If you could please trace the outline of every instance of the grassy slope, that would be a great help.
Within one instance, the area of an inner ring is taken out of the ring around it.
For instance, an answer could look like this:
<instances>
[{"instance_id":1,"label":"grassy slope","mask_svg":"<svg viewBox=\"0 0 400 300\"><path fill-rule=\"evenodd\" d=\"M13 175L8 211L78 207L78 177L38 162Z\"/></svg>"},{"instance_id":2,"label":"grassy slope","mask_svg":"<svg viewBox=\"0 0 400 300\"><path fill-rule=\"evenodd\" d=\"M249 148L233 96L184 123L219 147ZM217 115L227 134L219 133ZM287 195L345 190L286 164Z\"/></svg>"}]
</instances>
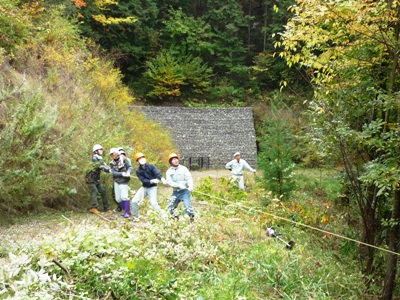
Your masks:
<instances>
[{"instance_id":1,"label":"grassy slope","mask_svg":"<svg viewBox=\"0 0 400 300\"><path fill-rule=\"evenodd\" d=\"M222 179L230 175L225 171L193 172L198 190L202 193L194 197L194 205L198 215L195 225L191 226L183 216L178 222L170 220L163 222L152 214L147 201L141 208L143 219L137 223L122 219L116 213L114 221L108 222L91 214L71 213L49 215L43 219L20 222L11 227L2 229L1 255L9 248L23 254L36 241L40 250L29 250L29 255L36 259L41 251L49 261L54 256L70 268L76 287L69 293L80 294L86 290L90 299L102 299L109 288L121 299L159 298L172 299L253 299L364 299L362 278L354 261L340 246L341 242L303 228L274 220L262 214L261 195L251 175L248 175L248 186L251 190L245 199L230 191ZM282 239L295 241L296 245L292 251L285 249L284 244L265 235L265 227L272 225L284 234ZM117 284L105 274L127 268L127 274L135 274L130 280L126 275ZM168 188L160 187L159 200L164 208L170 192ZM64 275L60 269L53 265L47 269L49 273ZM206 193L202 187L210 188L210 181L216 186ZM206 185L203 180L209 175L213 176ZM253 207L252 211L239 207L240 203L247 207ZM121 265L114 264L123 257ZM278 210L269 212L281 215ZM78 258L88 252L88 257ZM98 282L92 278L104 278ZM82 265L92 266L84 269ZM101 256L98 249L103 249Z\"/></svg>"}]
</instances>

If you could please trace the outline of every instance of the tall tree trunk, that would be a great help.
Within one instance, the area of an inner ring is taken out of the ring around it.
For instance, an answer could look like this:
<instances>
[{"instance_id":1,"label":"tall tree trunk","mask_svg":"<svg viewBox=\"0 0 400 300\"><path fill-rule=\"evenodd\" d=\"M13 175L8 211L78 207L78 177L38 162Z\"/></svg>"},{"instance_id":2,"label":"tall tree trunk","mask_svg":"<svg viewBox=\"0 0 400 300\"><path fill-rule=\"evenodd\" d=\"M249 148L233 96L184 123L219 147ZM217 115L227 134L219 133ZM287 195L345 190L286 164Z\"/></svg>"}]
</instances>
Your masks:
<instances>
[{"instance_id":1,"label":"tall tree trunk","mask_svg":"<svg viewBox=\"0 0 400 300\"><path fill-rule=\"evenodd\" d=\"M392 215L392 221L394 221L394 225L390 229L388 237L388 242L389 250L398 253L398 248L400 230L400 226L398 222L400 221L400 190L396 189L394 193L394 201ZM383 293L380 299L383 300L392 300L394 288L395 286L396 270L398 258L398 255L394 254L388 254L387 265L384 283Z\"/></svg>"},{"instance_id":2,"label":"tall tree trunk","mask_svg":"<svg viewBox=\"0 0 400 300\"><path fill-rule=\"evenodd\" d=\"M375 227L376 217L376 208L372 205L372 201L365 200L366 203L364 205L360 205L360 209L364 225L363 226L364 231L363 233L362 240L363 242L371 245L375 245L375 241L376 231ZM375 249L367 246L361 245L360 248L361 261L364 263L363 269L363 273L368 276L373 274L374 259ZM371 282L368 279L366 282L367 288L369 288ZM373 191L372 191L370 197L373 197Z\"/></svg>"},{"instance_id":3,"label":"tall tree trunk","mask_svg":"<svg viewBox=\"0 0 400 300\"><path fill-rule=\"evenodd\" d=\"M393 224L390 228L388 235L388 246L391 251L398 253L399 247L398 245L400 240L399 236L400 232L400 186L397 185L394 192L394 196L392 213L392 217ZM392 299L395 286L396 272L398 257L398 255L392 254L388 254L386 270L382 295L380 299L383 300L388 300ZM396 91L395 81L396 81L399 57L399 45L398 45L400 34L400 9L398 9L396 13L398 21L393 24L394 30L394 37L397 43L395 48L392 52L392 67L389 79L389 90L392 94L395 89ZM397 124L400 119L400 108L397 111ZM387 113L385 121L389 122ZM398 156L400 153L400 149L397 150Z\"/></svg>"}]
</instances>

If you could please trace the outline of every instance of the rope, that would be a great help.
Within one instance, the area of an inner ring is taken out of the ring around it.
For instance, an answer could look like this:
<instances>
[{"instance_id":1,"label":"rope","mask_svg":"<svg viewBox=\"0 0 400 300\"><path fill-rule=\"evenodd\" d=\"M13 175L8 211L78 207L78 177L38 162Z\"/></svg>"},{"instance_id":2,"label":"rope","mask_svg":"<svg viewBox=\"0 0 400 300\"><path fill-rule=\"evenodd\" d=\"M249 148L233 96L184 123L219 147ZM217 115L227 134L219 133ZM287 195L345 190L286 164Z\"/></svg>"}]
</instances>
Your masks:
<instances>
[{"instance_id":1,"label":"rope","mask_svg":"<svg viewBox=\"0 0 400 300\"><path fill-rule=\"evenodd\" d=\"M237 203L211 195L194 190L193 193L196 193L201 195L206 196L220 200L238 207L244 210L252 210L278 219L283 220L287 222L313 230L317 231L337 237L343 239L350 241L382 251L400 256L400 253L399 253L386 249L366 243L357 240L338 234L334 233L315 227L298 222L279 216L275 215L271 213L265 212L258 209L252 208L241 204L240 207Z\"/></svg>"}]
</instances>

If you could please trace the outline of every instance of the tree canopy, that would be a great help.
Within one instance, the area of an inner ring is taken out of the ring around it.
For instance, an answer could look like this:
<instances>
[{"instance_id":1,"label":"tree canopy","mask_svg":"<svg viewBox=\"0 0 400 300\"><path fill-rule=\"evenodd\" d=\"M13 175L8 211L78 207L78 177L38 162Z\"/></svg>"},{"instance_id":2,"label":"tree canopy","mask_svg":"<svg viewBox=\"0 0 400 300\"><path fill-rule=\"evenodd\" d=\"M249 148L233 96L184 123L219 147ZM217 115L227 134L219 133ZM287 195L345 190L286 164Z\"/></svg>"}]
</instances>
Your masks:
<instances>
[{"instance_id":1,"label":"tree canopy","mask_svg":"<svg viewBox=\"0 0 400 300\"><path fill-rule=\"evenodd\" d=\"M363 241L373 245L380 245L384 240L392 251L398 252L398 241L400 209L399 184L399 117L400 99L398 93L400 85L399 61L400 1L306 1L298 0L290 9L294 14L285 27L285 31L281 34L282 40L275 45L285 48L279 54L286 59L288 65L301 65L310 75L315 88L315 96L309 104L312 127L319 140L325 141L324 145L333 152L339 149L342 161L346 171L348 183L348 194L357 204L363 220ZM392 256L388 260L387 278L384 290L384 299L389 299L394 278L397 258ZM374 250L364 248L363 257L364 270L369 276L374 271ZM389 232L385 237L383 232Z\"/></svg>"}]
</instances>

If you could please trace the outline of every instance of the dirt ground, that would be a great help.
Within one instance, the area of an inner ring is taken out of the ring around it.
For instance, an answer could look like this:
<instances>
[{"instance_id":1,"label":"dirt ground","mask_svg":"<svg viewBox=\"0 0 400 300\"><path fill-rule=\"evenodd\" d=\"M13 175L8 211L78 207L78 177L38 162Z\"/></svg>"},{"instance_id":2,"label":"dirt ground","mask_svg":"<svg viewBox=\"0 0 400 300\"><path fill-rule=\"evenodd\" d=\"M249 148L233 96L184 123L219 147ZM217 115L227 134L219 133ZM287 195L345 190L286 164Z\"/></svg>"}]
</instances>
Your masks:
<instances>
[{"instance_id":1,"label":"dirt ground","mask_svg":"<svg viewBox=\"0 0 400 300\"><path fill-rule=\"evenodd\" d=\"M13 225L6 225L0 226L0 258L7 257L8 253L16 249L20 249L31 243L38 242L44 237L55 235L69 225L86 224L86 225L95 224L108 221L102 218L103 214L100 217L89 213L87 211L77 212L67 211L69 212L55 212L21 218L16 219ZM230 177L230 172L227 170L204 170L200 171L191 171L194 181L195 186L199 184L202 178L210 176L216 179L223 177ZM165 207L167 200L171 193L171 188L160 185L158 193L158 200L161 206ZM119 217L120 213L113 213L106 216L118 220L124 221L124 219ZM114 202L112 202L112 208L116 208ZM249 172L247 176L254 176Z\"/></svg>"}]
</instances>

